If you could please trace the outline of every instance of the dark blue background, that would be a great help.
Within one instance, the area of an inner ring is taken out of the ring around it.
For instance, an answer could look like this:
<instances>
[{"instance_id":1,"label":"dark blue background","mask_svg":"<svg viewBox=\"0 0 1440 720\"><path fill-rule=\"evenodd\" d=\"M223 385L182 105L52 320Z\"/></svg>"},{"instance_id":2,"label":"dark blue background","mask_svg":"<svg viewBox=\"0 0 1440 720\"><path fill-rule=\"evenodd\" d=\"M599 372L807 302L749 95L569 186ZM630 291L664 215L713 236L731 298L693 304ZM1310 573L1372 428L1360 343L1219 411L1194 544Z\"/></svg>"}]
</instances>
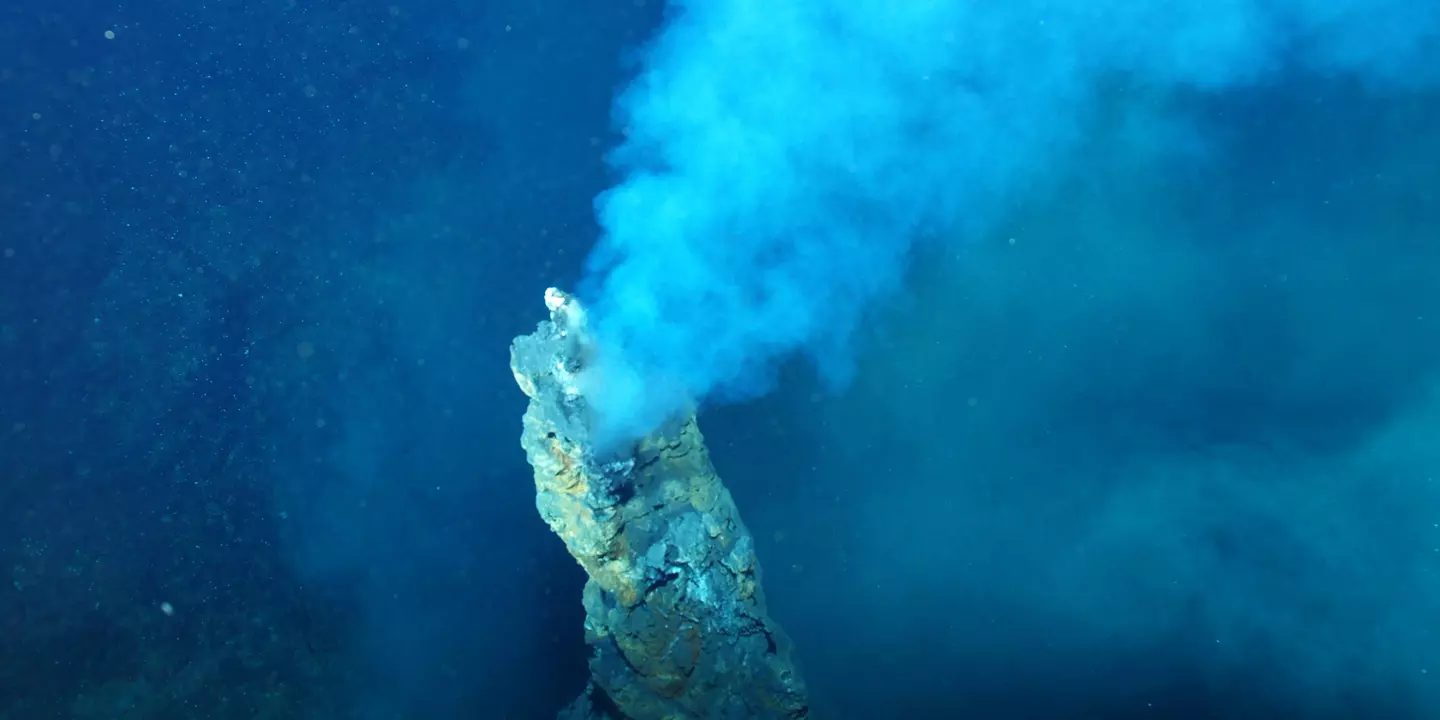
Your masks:
<instances>
[{"instance_id":1,"label":"dark blue background","mask_svg":"<svg viewBox=\"0 0 1440 720\"><path fill-rule=\"evenodd\" d=\"M523 400L507 370L507 342L539 321L544 287L574 285L595 235L590 200L608 184L609 102L626 77L625 58L659 23L660 4L242 2L38 3L23 0L0 9L0 569L0 716L19 718L548 717L584 685L580 570L535 515L530 474L517 443ZM1126 144L1122 117L988 238L919 264L907 295L877 315L855 385L832 396L796 367L770 398L703 417L716 462L759 540L774 612L793 634L825 717L1141 717L1429 717L1439 711L1440 409L1431 389L1440 363L1440 146L1436 97L1386 98L1325 78L1298 78L1283 88L1184 101L1209 148L1194 162Z\"/></svg>"}]
</instances>

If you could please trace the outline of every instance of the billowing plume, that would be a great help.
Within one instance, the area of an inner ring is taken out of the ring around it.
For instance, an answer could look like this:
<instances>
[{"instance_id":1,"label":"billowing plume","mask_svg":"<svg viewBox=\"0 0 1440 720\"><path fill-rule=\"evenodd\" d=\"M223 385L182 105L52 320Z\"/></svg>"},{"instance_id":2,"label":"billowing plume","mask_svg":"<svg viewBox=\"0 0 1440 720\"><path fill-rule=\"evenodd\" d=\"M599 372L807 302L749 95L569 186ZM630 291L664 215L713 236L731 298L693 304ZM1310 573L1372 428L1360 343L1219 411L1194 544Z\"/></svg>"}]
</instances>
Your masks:
<instances>
[{"instance_id":1,"label":"billowing plume","mask_svg":"<svg viewBox=\"0 0 1440 720\"><path fill-rule=\"evenodd\" d=\"M962 0L673 0L667 23L645 54L642 71L617 100L616 116L627 137L611 158L622 179L596 201L603 232L582 291L603 350L586 381L604 430L618 437L641 434L689 402L743 398L766 391L777 362L796 353L809 354L825 377L842 382L849 368L851 336L866 304L896 288L917 237L959 237L994 215L1000 201L1071 146L1084 112L1103 81L1115 80L1156 90L1187 87L1210 93L1262 83L1292 71L1352 74L1382 91L1440 80L1440 4L1408 0L1016 0L1005 2Z\"/></svg>"}]
</instances>

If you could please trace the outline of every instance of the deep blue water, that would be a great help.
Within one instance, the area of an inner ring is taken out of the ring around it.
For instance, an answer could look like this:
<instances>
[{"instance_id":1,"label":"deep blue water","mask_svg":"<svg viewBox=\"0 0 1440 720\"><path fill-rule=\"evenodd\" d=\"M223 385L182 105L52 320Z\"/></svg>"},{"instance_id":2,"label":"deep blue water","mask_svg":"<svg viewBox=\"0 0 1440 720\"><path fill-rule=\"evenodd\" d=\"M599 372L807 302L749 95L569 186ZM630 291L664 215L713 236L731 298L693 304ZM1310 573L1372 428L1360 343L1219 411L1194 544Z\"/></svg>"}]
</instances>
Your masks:
<instances>
[{"instance_id":1,"label":"deep blue water","mask_svg":"<svg viewBox=\"0 0 1440 720\"><path fill-rule=\"evenodd\" d=\"M523 399L508 371L507 343L542 318L545 286L576 287L599 233L593 199L618 181L604 154L621 141L610 108L665 13L659 3L194 1L13 3L0 9L0 569L0 718L545 718L570 701L587 680L580 569L536 515L530 470L518 445ZM758 541L772 612L794 637L819 717L1154 718L1440 718L1440 119L1440 94L1424 83L1384 86L1299 66L1243 88L1117 88L1101 94L1073 145L992 203L982 227L959 222L960 241L912 247L900 290L869 303L854 341L854 376L837 388L802 361L786 362L763 397L708 406L700 418L717 465Z\"/></svg>"}]
</instances>

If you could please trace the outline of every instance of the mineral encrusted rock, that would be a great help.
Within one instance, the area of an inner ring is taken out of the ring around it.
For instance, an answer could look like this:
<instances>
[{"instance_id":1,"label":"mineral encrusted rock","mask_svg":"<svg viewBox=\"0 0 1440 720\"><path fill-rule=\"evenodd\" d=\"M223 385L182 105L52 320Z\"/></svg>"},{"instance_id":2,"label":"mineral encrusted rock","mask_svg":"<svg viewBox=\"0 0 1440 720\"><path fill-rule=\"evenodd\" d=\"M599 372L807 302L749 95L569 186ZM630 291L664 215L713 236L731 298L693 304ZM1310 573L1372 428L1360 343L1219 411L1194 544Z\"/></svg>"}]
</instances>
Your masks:
<instances>
[{"instance_id":1,"label":"mineral encrusted rock","mask_svg":"<svg viewBox=\"0 0 1440 720\"><path fill-rule=\"evenodd\" d=\"M677 418L647 438L602 456L591 441L591 415L577 381L592 350L582 308L569 296L552 288L545 295L551 319L511 345L511 365L517 382L531 401L524 416L522 443L534 472L539 513L589 575L583 594L586 638L592 649L590 686L559 716L564 719L809 718L808 695L785 634L767 613L753 539L715 472L693 416Z\"/></svg>"}]
</instances>

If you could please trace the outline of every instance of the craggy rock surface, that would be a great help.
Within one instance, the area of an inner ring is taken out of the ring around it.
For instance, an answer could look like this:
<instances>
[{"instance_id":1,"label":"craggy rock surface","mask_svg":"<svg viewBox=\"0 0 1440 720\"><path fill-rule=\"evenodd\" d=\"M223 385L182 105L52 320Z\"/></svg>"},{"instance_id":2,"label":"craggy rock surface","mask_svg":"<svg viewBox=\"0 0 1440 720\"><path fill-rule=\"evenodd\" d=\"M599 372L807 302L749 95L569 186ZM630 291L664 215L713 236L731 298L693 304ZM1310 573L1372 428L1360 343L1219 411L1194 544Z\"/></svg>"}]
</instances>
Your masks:
<instances>
[{"instance_id":1,"label":"craggy rock surface","mask_svg":"<svg viewBox=\"0 0 1440 720\"><path fill-rule=\"evenodd\" d=\"M590 576L583 593L587 640L593 649L590 686L559 716L564 719L613 718L631 720L698 718L809 718L807 693L785 634L767 614L753 539L716 474L693 416L681 418L627 449L600 458L589 442L586 402L573 380L583 369L589 347L583 311L570 296L552 289L545 294L552 320L540 323L535 333L515 339L511 349L512 371L529 400L521 443L535 472L538 511Z\"/></svg>"}]
</instances>

